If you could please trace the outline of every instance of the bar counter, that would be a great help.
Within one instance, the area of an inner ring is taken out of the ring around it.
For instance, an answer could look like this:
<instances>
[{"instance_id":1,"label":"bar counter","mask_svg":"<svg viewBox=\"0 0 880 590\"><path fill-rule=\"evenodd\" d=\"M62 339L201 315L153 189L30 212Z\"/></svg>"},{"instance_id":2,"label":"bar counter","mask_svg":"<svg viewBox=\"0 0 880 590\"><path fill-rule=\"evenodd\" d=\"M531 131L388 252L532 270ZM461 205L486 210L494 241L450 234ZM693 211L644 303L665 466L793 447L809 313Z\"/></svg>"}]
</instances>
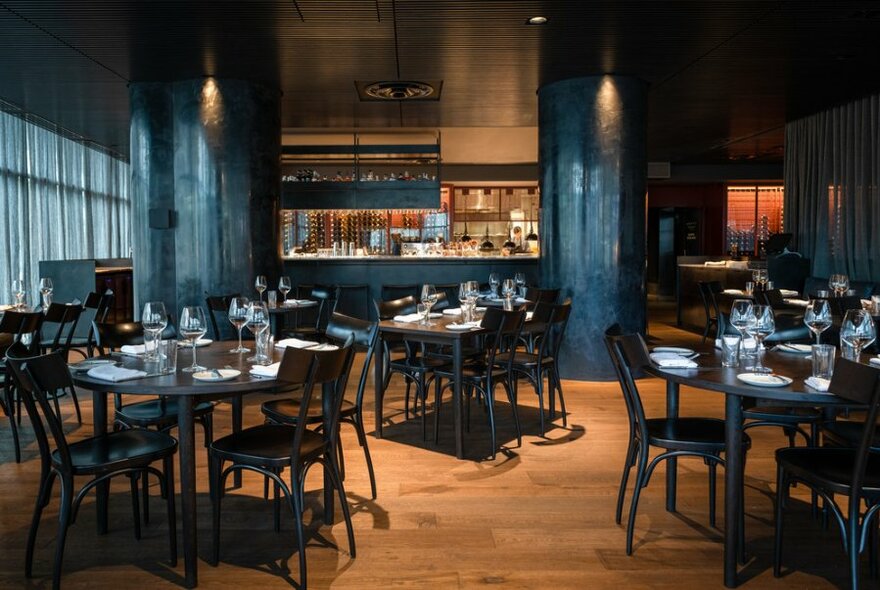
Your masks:
<instances>
[{"instance_id":1,"label":"bar counter","mask_svg":"<svg viewBox=\"0 0 880 590\"><path fill-rule=\"evenodd\" d=\"M468 280L476 280L487 284L490 272L498 272L501 279L514 277L517 272L525 273L527 284L536 285L539 280L538 267L540 255L534 255L449 257L445 256L398 256L322 257L306 255L283 257L283 269L285 274L290 276L295 292L297 286L322 285L337 285L341 287L339 311L360 317L374 318L373 300L382 299L382 285L420 285L424 283L432 283L438 286L453 285Z\"/></svg>"}]
</instances>

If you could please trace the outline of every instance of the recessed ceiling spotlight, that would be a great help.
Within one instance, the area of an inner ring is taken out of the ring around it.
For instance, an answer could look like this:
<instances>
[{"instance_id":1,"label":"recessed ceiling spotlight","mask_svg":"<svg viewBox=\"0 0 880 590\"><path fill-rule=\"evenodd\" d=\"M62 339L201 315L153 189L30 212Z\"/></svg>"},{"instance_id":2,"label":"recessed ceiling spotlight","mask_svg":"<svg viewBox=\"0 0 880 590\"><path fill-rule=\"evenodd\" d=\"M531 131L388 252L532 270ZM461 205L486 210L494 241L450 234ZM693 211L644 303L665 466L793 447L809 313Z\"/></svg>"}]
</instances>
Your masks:
<instances>
[{"instance_id":1,"label":"recessed ceiling spotlight","mask_svg":"<svg viewBox=\"0 0 880 590\"><path fill-rule=\"evenodd\" d=\"M525 24L530 25L542 25L548 23L548 18L544 16L533 16L526 20Z\"/></svg>"}]
</instances>

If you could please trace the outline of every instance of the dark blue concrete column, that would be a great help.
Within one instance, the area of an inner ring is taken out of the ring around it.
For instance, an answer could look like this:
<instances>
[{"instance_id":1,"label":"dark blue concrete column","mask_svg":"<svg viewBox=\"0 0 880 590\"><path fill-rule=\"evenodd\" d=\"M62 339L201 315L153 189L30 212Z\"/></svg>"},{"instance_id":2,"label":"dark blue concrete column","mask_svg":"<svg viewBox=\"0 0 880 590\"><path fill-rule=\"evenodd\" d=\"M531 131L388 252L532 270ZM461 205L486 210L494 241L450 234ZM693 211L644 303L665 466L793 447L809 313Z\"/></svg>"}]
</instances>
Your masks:
<instances>
[{"instance_id":1,"label":"dark blue concrete column","mask_svg":"<svg viewBox=\"0 0 880 590\"><path fill-rule=\"evenodd\" d=\"M644 331L646 323L645 308L646 109L646 84L635 78L607 75L564 80L546 85L539 89L539 176L542 206L542 254L540 268L542 285L559 287L573 298L573 308L559 362L563 377L578 379L612 379L614 374L603 338L605 329L617 321L626 329Z\"/></svg>"},{"instance_id":2,"label":"dark blue concrete column","mask_svg":"<svg viewBox=\"0 0 880 590\"><path fill-rule=\"evenodd\" d=\"M178 313L183 305L204 304L205 293L222 294L237 292L254 297L253 281L256 274L278 277L280 266L276 230L280 187L280 92L246 81L206 78L168 83L132 83L130 91L132 109L131 126L132 193L134 201L133 249L136 313L146 300L162 299L170 311Z\"/></svg>"}]
</instances>

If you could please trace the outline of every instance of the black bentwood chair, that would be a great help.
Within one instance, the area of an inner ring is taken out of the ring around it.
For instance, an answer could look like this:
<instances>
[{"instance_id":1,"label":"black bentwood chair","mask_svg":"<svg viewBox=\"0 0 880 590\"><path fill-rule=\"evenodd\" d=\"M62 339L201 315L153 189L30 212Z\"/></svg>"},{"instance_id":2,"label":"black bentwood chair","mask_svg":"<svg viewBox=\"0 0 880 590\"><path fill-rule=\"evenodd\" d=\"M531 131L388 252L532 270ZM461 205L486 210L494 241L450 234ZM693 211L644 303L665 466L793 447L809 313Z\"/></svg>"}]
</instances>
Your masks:
<instances>
[{"instance_id":1,"label":"black bentwood chair","mask_svg":"<svg viewBox=\"0 0 880 590\"><path fill-rule=\"evenodd\" d=\"M0 320L0 378L2 382L4 393L0 403L4 412L9 419L13 438L15 459L16 463L21 463L21 454L18 427L20 415L17 420L15 403L16 391L15 384L10 369L6 363L5 356L8 349L17 343L29 341L28 345L20 344L27 350L27 356L35 356L39 354L40 332L43 319L43 314L39 312L22 312L9 310L5 312ZM19 406L18 413L22 411Z\"/></svg>"},{"instance_id":2,"label":"black bentwood chair","mask_svg":"<svg viewBox=\"0 0 880 590\"><path fill-rule=\"evenodd\" d=\"M840 529L845 550L848 555L852 590L859 589L859 557L868 545L873 566L876 555L877 518L880 511L880 453L871 450L880 408L880 370L841 358L836 367L828 390L851 402L868 405L867 415L857 448L784 448L776 451L777 479L774 556L774 575L779 577L781 570L784 513L789 497L789 487L795 483L803 483L823 497L826 506L830 508ZM835 494L846 496L848 505L846 516L834 499ZM863 514L861 510L863 502L867 508Z\"/></svg>"},{"instance_id":3,"label":"black bentwood chair","mask_svg":"<svg viewBox=\"0 0 880 590\"><path fill-rule=\"evenodd\" d=\"M620 525L625 493L630 471L633 466L637 468L626 533L626 553L631 556L635 519L641 490L647 486L656 466L661 462L674 457L689 456L702 458L709 468L709 514L710 526L715 527L716 477L716 467L726 463L719 455L725 450L725 422L719 419L698 417L672 418L646 418L635 380L642 367L647 366L650 361L644 341L640 334L623 334L619 326L615 325L606 331L606 343L615 369L618 375L628 415L630 435L625 464L619 489L615 520ZM649 454L651 446L665 450L648 464ZM749 449L751 442L747 435L743 435L743 448Z\"/></svg>"},{"instance_id":4,"label":"black bentwood chair","mask_svg":"<svg viewBox=\"0 0 880 590\"><path fill-rule=\"evenodd\" d=\"M159 478L162 493L167 503L171 565L176 566L177 559L174 478L174 455L178 446L176 440L167 434L143 430L126 430L91 437L68 444L62 425L49 404L48 395L55 390L73 387L65 361L58 352L36 357L19 357L11 349L8 359L34 430L41 457L40 484L26 546L25 576L31 578L36 536L43 509L48 505L55 479L60 480L61 492L58 529L53 570L53 589L59 589L67 530L74 523L82 501L94 487L115 477L125 475L130 479L135 538L141 538L137 480L151 472ZM87 476L91 478L77 493L73 485L75 476ZM151 465L162 460L164 473ZM49 435L54 443L53 450Z\"/></svg>"},{"instance_id":5,"label":"black bentwood chair","mask_svg":"<svg viewBox=\"0 0 880 590\"><path fill-rule=\"evenodd\" d=\"M704 330L702 340L703 345L709 335L718 330L718 322L719 310L716 295L723 290L722 284L718 281L700 281L698 286L706 317Z\"/></svg>"},{"instance_id":6,"label":"black bentwood chair","mask_svg":"<svg viewBox=\"0 0 880 590\"><path fill-rule=\"evenodd\" d=\"M88 294L84 303L82 312L71 339L69 352L79 354L85 358L93 357L96 347L96 338L94 327L95 322L101 323L105 321L114 297L113 291L107 290L103 295L93 292Z\"/></svg>"},{"instance_id":7,"label":"black bentwood chair","mask_svg":"<svg viewBox=\"0 0 880 590\"><path fill-rule=\"evenodd\" d=\"M282 386L303 386L297 426L285 424L265 424L249 428L214 441L209 450L210 495L213 509L212 527L213 537L212 562L215 566L219 561L220 511L226 477L235 470L245 470L257 472L272 480L284 493L295 516L300 570L300 588L307 589L307 576L303 516L305 478L311 466L319 462L328 473L338 493L347 528L350 555L353 559L356 554L350 511L336 461L340 408L353 358L352 336L344 346L334 351L319 351L287 347L278 370L278 379ZM306 428L314 386L326 386L323 392L334 396L326 431L322 434ZM281 470L290 468L290 485L281 478ZM276 501L275 519L276 532L280 527ZM226 461L232 464L224 469Z\"/></svg>"},{"instance_id":8,"label":"black bentwood chair","mask_svg":"<svg viewBox=\"0 0 880 590\"><path fill-rule=\"evenodd\" d=\"M372 360L378 333L378 324L334 312L326 329L326 335L329 341L342 345L352 334L355 351L365 353L355 401L341 400L340 423L349 423L355 428L360 446L363 447L370 479L372 498L376 499L376 482L363 421L363 398L369 374L369 366ZM268 401L262 404L261 409L268 422L278 424L290 424L296 426L299 418L301 400L297 398ZM316 393L312 398L307 417L307 424L323 424L325 420L320 396ZM339 446L340 468L344 479L344 457Z\"/></svg>"}]
</instances>

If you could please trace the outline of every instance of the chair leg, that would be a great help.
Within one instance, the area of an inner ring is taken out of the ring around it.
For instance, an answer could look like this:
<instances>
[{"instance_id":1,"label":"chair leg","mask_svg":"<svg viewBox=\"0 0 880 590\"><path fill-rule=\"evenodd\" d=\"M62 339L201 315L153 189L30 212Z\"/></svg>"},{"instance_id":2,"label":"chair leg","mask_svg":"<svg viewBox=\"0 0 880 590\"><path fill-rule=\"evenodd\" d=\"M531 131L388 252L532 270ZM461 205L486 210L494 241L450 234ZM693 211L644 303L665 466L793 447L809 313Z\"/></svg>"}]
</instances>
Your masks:
<instances>
[{"instance_id":1,"label":"chair leg","mask_svg":"<svg viewBox=\"0 0 880 590\"><path fill-rule=\"evenodd\" d=\"M349 546L349 552L352 558L356 557L356 548L352 522L346 494L336 465L334 461L329 460L329 473L337 490L340 503L346 524Z\"/></svg>"},{"instance_id":2,"label":"chair leg","mask_svg":"<svg viewBox=\"0 0 880 590\"><path fill-rule=\"evenodd\" d=\"M638 444L634 438L631 438L626 455L624 468L621 479L618 495L615 516L615 522L619 525L622 519L622 511L626 488L630 472L635 460L635 451Z\"/></svg>"},{"instance_id":3,"label":"chair leg","mask_svg":"<svg viewBox=\"0 0 880 590\"><path fill-rule=\"evenodd\" d=\"M515 388L516 380L514 380L514 387L513 391L507 381L502 382L502 386L505 388L512 410L514 421L517 437L518 447L522 447L522 437L521 426L518 413L517 398ZM543 422L543 411L542 413L542 424ZM542 437L543 435L543 425L542 427Z\"/></svg>"},{"instance_id":4,"label":"chair leg","mask_svg":"<svg viewBox=\"0 0 880 590\"><path fill-rule=\"evenodd\" d=\"M540 433L543 438L545 435L545 421L544 412L543 395L544 391L543 384L543 377L539 366L536 376L535 387L539 403L539 413Z\"/></svg>"},{"instance_id":5,"label":"chair leg","mask_svg":"<svg viewBox=\"0 0 880 590\"><path fill-rule=\"evenodd\" d=\"M80 426L82 423L82 416L77 394L76 393L75 388L70 388L70 394L73 402L78 423Z\"/></svg>"},{"instance_id":6,"label":"chair leg","mask_svg":"<svg viewBox=\"0 0 880 590\"><path fill-rule=\"evenodd\" d=\"M439 377L435 377L434 421L434 443L435 445L439 444L440 420L440 413L442 402L442 393L441 380Z\"/></svg>"},{"instance_id":7,"label":"chair leg","mask_svg":"<svg viewBox=\"0 0 880 590\"><path fill-rule=\"evenodd\" d=\"M857 510L856 511L856 518L848 518L847 527L847 539L848 557L851 580L851 586L852 590L859 590L859 525ZM852 516L854 511L850 509L850 515Z\"/></svg>"},{"instance_id":8,"label":"chair leg","mask_svg":"<svg viewBox=\"0 0 880 590\"><path fill-rule=\"evenodd\" d=\"M41 480L31 524L28 534L26 550L25 569L25 574L27 578L32 578L32 568L35 543L38 530L43 509L49 502L54 481L56 476L54 472L45 470L41 476Z\"/></svg>"},{"instance_id":9,"label":"chair leg","mask_svg":"<svg viewBox=\"0 0 880 590\"><path fill-rule=\"evenodd\" d=\"M820 435L819 430L819 424L813 421L810 425L810 438L808 442L809 447L817 447L819 443L819 439ZM813 519L818 518L819 511L818 506L818 494L815 489L811 489L811 515Z\"/></svg>"},{"instance_id":10,"label":"chair leg","mask_svg":"<svg viewBox=\"0 0 880 590\"><path fill-rule=\"evenodd\" d=\"M143 502L143 514L144 524L147 525L149 524L149 489L148 472L144 471L143 476L142 488Z\"/></svg>"},{"instance_id":11,"label":"chair leg","mask_svg":"<svg viewBox=\"0 0 880 590\"><path fill-rule=\"evenodd\" d=\"M626 535L626 555L632 555L632 551L634 528L640 492L644 485L644 481L647 464L647 456L648 448L640 449L637 469L636 480L631 501L631 506L629 514Z\"/></svg>"},{"instance_id":12,"label":"chair leg","mask_svg":"<svg viewBox=\"0 0 880 590\"><path fill-rule=\"evenodd\" d=\"M553 378L555 391L558 393L561 413L564 427L567 427L567 415L563 393L560 376L557 367L554 362L553 369Z\"/></svg>"},{"instance_id":13,"label":"chair leg","mask_svg":"<svg viewBox=\"0 0 880 590\"><path fill-rule=\"evenodd\" d=\"M273 506L274 528L275 533L279 533L281 528L280 519L280 486L274 479L272 483L273 491ZM276 474L280 473L276 470L274 470Z\"/></svg>"},{"instance_id":14,"label":"chair leg","mask_svg":"<svg viewBox=\"0 0 880 590\"><path fill-rule=\"evenodd\" d=\"M7 414L9 418L13 440L15 459L16 463L21 463L21 452L18 428L16 420L13 390L9 383L9 375L7 372L6 382L4 385Z\"/></svg>"},{"instance_id":15,"label":"chair leg","mask_svg":"<svg viewBox=\"0 0 880 590\"><path fill-rule=\"evenodd\" d=\"M133 474L129 475L134 525L134 531L135 539L140 540L141 538L141 524L140 519L139 496L140 491L138 484L141 476L146 480L146 473L141 473L139 474Z\"/></svg>"},{"instance_id":16,"label":"chair leg","mask_svg":"<svg viewBox=\"0 0 880 590\"><path fill-rule=\"evenodd\" d=\"M707 461L709 472L709 523L711 528L716 528L716 492L717 470L717 465L715 461Z\"/></svg>"},{"instance_id":17,"label":"chair leg","mask_svg":"<svg viewBox=\"0 0 880 590\"><path fill-rule=\"evenodd\" d=\"M60 477L61 495L59 514L59 523L53 568L53 588L56 589L60 588L60 581L62 569L64 549L66 541L66 537L71 521L73 494L73 478L68 475Z\"/></svg>"},{"instance_id":18,"label":"chair leg","mask_svg":"<svg viewBox=\"0 0 880 590\"><path fill-rule=\"evenodd\" d=\"M376 499L377 495L375 475L367 440L366 434L363 426L362 417L359 412L354 418L353 422L360 444L364 451L367 466L370 480L372 499Z\"/></svg>"},{"instance_id":19,"label":"chair leg","mask_svg":"<svg viewBox=\"0 0 880 590\"><path fill-rule=\"evenodd\" d=\"M780 577L781 573L781 565L783 538L784 510L788 495L788 480L786 472L782 466L777 466L777 486L776 495L775 518L774 552L773 563L773 573L775 577Z\"/></svg>"},{"instance_id":20,"label":"chair leg","mask_svg":"<svg viewBox=\"0 0 880 590\"><path fill-rule=\"evenodd\" d=\"M490 432L491 456L491 460L495 460L497 448L496 433L494 414L494 391L489 391L493 384L487 382L486 393L486 403Z\"/></svg>"},{"instance_id":21,"label":"chair leg","mask_svg":"<svg viewBox=\"0 0 880 590\"><path fill-rule=\"evenodd\" d=\"M213 492L210 494L212 502L212 548L211 561L212 565L217 566L219 562L220 524L220 517L222 494L221 462L213 454L209 453L210 473L211 479L209 485L209 489Z\"/></svg>"},{"instance_id":22,"label":"chair leg","mask_svg":"<svg viewBox=\"0 0 880 590\"><path fill-rule=\"evenodd\" d=\"M170 562L171 567L176 567L177 563L177 535L176 518L175 489L174 456L168 456L163 460L164 468L164 479L168 518Z\"/></svg>"},{"instance_id":23,"label":"chair leg","mask_svg":"<svg viewBox=\"0 0 880 590\"><path fill-rule=\"evenodd\" d=\"M292 469L292 486L291 493L293 497L294 511L296 532L299 557L300 575L300 588L307 589L307 569L305 551L305 543L303 523L303 501L302 486L296 480L295 469Z\"/></svg>"}]
</instances>

